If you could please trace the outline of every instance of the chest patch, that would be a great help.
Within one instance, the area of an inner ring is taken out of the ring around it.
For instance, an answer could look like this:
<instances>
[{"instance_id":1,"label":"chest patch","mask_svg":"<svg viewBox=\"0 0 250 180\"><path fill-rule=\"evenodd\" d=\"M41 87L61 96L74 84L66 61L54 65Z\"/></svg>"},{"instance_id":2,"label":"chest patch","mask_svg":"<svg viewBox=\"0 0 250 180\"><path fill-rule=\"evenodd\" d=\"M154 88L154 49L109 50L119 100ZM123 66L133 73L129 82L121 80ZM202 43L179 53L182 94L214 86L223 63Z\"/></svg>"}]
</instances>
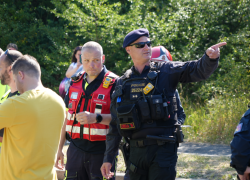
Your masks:
<instances>
[{"instance_id":1,"label":"chest patch","mask_svg":"<svg viewBox=\"0 0 250 180\"><path fill-rule=\"evenodd\" d=\"M105 96L106 95L100 94L99 93L97 99L99 99L103 100Z\"/></svg>"},{"instance_id":2,"label":"chest patch","mask_svg":"<svg viewBox=\"0 0 250 180\"><path fill-rule=\"evenodd\" d=\"M136 84L131 84L131 89L130 87L131 91L129 92L133 93L137 93L142 92L143 88L145 87L145 83L140 83Z\"/></svg>"},{"instance_id":3,"label":"chest patch","mask_svg":"<svg viewBox=\"0 0 250 180\"><path fill-rule=\"evenodd\" d=\"M146 84L143 82L136 82L138 83L131 84L130 87L130 100L136 100L142 95L141 93Z\"/></svg>"},{"instance_id":4,"label":"chest patch","mask_svg":"<svg viewBox=\"0 0 250 180\"><path fill-rule=\"evenodd\" d=\"M239 132L241 132L243 124L244 123L239 123L241 124L238 124L234 133L235 134Z\"/></svg>"},{"instance_id":5,"label":"chest patch","mask_svg":"<svg viewBox=\"0 0 250 180\"><path fill-rule=\"evenodd\" d=\"M136 100L142 95L139 93L131 93L130 96L130 100Z\"/></svg>"},{"instance_id":6,"label":"chest patch","mask_svg":"<svg viewBox=\"0 0 250 180\"><path fill-rule=\"evenodd\" d=\"M79 92L72 92L71 95L70 99L77 99L78 93Z\"/></svg>"}]
</instances>

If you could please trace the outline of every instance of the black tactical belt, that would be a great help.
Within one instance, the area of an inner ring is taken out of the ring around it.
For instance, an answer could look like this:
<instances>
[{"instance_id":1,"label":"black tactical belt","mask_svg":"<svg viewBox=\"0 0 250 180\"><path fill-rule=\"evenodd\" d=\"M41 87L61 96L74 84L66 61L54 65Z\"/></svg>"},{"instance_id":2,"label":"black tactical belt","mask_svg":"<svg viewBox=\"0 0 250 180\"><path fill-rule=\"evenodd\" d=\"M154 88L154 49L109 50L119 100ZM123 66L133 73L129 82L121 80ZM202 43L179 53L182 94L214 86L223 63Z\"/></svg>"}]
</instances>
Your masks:
<instances>
[{"instance_id":1,"label":"black tactical belt","mask_svg":"<svg viewBox=\"0 0 250 180\"><path fill-rule=\"evenodd\" d=\"M141 140L130 140L130 146L133 147L144 147L146 146L158 144L159 145L163 145L167 143L172 143L169 141L160 140L152 139L145 139Z\"/></svg>"}]
</instances>

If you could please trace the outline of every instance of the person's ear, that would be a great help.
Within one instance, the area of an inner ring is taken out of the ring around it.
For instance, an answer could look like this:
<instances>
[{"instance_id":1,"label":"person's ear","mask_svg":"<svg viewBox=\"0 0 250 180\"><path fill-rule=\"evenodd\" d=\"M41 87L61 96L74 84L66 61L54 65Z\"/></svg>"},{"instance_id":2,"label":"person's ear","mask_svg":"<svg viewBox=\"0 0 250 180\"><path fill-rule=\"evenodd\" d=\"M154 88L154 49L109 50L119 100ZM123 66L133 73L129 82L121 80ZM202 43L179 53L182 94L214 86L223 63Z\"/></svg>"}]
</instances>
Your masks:
<instances>
[{"instance_id":1,"label":"person's ear","mask_svg":"<svg viewBox=\"0 0 250 180\"><path fill-rule=\"evenodd\" d=\"M105 55L103 53L102 58L102 63L106 62L105 61Z\"/></svg>"},{"instance_id":2,"label":"person's ear","mask_svg":"<svg viewBox=\"0 0 250 180\"><path fill-rule=\"evenodd\" d=\"M24 73L20 71L18 71L18 75L22 81L24 78Z\"/></svg>"},{"instance_id":3,"label":"person's ear","mask_svg":"<svg viewBox=\"0 0 250 180\"><path fill-rule=\"evenodd\" d=\"M12 74L12 68L11 64L8 68L7 66L7 72L9 72L9 74Z\"/></svg>"},{"instance_id":4,"label":"person's ear","mask_svg":"<svg viewBox=\"0 0 250 180\"><path fill-rule=\"evenodd\" d=\"M128 45L125 49L126 50L129 55L131 50L129 46Z\"/></svg>"}]
</instances>

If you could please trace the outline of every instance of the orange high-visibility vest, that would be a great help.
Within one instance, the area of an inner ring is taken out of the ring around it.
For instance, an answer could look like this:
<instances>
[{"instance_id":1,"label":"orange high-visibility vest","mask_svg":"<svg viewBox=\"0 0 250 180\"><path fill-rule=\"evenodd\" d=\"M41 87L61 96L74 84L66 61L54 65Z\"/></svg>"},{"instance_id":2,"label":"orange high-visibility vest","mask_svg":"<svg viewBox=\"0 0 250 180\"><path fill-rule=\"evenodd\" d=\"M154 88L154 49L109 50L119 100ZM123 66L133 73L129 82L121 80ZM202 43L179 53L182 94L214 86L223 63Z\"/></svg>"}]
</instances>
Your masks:
<instances>
[{"instance_id":1,"label":"orange high-visibility vest","mask_svg":"<svg viewBox=\"0 0 250 180\"><path fill-rule=\"evenodd\" d=\"M78 106L80 106L80 112L83 112L84 106L88 105L86 111L93 113L106 114L110 114L110 102L111 104L110 92L115 81L118 76L113 73L109 71L105 75L103 81L97 90L92 93L89 97L86 97L82 87L82 84L84 73L81 76L77 81L73 81L73 84L70 86L68 94L69 94L69 102L68 107L67 120L66 131L68 132L72 139L78 139L76 138L86 139L90 141L102 141L106 140L106 135L110 126L97 123L80 125L75 118L76 111ZM106 83L106 78L111 81L108 86L104 87ZM79 103L81 99L81 103Z\"/></svg>"}]
</instances>

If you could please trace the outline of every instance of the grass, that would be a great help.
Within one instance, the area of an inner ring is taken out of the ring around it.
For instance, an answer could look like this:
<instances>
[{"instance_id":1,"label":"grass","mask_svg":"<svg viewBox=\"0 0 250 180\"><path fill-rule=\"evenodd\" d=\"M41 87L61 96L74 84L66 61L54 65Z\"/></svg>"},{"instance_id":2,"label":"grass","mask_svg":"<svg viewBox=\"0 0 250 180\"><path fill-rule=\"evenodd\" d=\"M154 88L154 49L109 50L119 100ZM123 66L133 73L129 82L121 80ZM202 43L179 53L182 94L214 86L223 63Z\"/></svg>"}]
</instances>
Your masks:
<instances>
[{"instance_id":1,"label":"grass","mask_svg":"<svg viewBox=\"0 0 250 180\"><path fill-rule=\"evenodd\" d=\"M179 154L178 156L177 171L177 177L182 178L190 178L216 180L232 180L236 179L236 173L235 169L231 168L229 165L230 161L230 157L226 156L201 156L186 154Z\"/></svg>"},{"instance_id":2,"label":"grass","mask_svg":"<svg viewBox=\"0 0 250 180\"><path fill-rule=\"evenodd\" d=\"M236 171L232 168L229 165L230 161L230 157L226 156L202 156L187 154L178 154L177 171L177 178L193 178L198 179L219 180L236 180ZM117 167L117 172L121 172L124 173L126 169L125 165L121 151L119 151ZM66 154L66 153L68 146L64 146L63 152ZM65 157L65 164L66 162L66 155Z\"/></svg>"},{"instance_id":3,"label":"grass","mask_svg":"<svg viewBox=\"0 0 250 180\"><path fill-rule=\"evenodd\" d=\"M233 137L234 131L242 116L247 109L248 102L248 98L245 96L236 97L232 96L226 97L228 96L220 96L213 99L209 101L204 105L202 106L198 103L191 103L186 99L181 99L185 112L187 116L186 119L185 124L193 127L183 128L183 132L187 141L194 142L203 142L215 144L229 144Z\"/></svg>"},{"instance_id":4,"label":"grass","mask_svg":"<svg viewBox=\"0 0 250 180\"><path fill-rule=\"evenodd\" d=\"M178 154L177 171L177 178L192 178L199 179L220 180L236 180L236 171L232 168L229 165L230 161L230 157L224 156L201 156L186 154ZM125 165L120 151L120 155L118 157L117 172L125 172Z\"/></svg>"}]
</instances>

